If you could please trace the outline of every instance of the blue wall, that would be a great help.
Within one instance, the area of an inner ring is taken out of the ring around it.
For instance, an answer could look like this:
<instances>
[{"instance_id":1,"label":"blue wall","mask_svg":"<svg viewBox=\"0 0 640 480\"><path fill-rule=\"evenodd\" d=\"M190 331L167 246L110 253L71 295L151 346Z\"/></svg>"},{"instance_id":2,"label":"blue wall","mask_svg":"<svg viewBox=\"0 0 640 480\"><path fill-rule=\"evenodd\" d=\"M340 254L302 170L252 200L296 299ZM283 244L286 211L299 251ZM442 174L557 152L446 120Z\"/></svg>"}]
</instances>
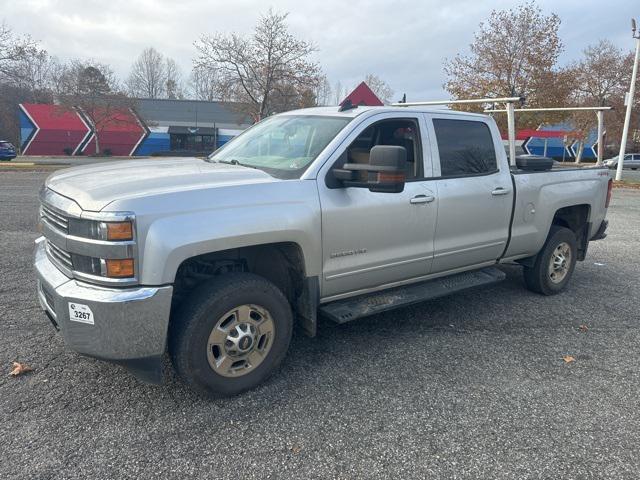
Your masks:
<instances>
[{"instance_id":1,"label":"blue wall","mask_svg":"<svg viewBox=\"0 0 640 480\"><path fill-rule=\"evenodd\" d=\"M166 132L151 132L143 142L139 145L134 154L136 156L147 156L157 152L164 152L170 150L170 135Z\"/></svg>"},{"instance_id":2,"label":"blue wall","mask_svg":"<svg viewBox=\"0 0 640 480\"><path fill-rule=\"evenodd\" d=\"M583 159L593 159L597 158L596 148L597 136L597 129L592 129L587 136L583 153ZM547 156L558 158L562 158L564 149L563 138L547 138ZM531 154L538 155L543 155L545 139L538 137L531 137L524 146ZM543 126L538 130L545 131L571 131L576 128L569 123L558 123L558 124ZM573 158L577 155L578 141L567 147L564 154L566 158Z\"/></svg>"},{"instance_id":3,"label":"blue wall","mask_svg":"<svg viewBox=\"0 0 640 480\"><path fill-rule=\"evenodd\" d=\"M219 148L235 137L234 135L218 135L217 142L217 147Z\"/></svg>"},{"instance_id":4,"label":"blue wall","mask_svg":"<svg viewBox=\"0 0 640 480\"><path fill-rule=\"evenodd\" d=\"M35 126L23 111L19 109L20 136L21 148L22 150L25 145L35 131Z\"/></svg>"},{"instance_id":5,"label":"blue wall","mask_svg":"<svg viewBox=\"0 0 640 480\"><path fill-rule=\"evenodd\" d=\"M168 127L152 127L148 136L143 140L134 153L135 156L148 156L156 152L165 152L170 151L170 135L168 132ZM219 134L217 138L217 148L219 148L237 135L237 134Z\"/></svg>"}]
</instances>

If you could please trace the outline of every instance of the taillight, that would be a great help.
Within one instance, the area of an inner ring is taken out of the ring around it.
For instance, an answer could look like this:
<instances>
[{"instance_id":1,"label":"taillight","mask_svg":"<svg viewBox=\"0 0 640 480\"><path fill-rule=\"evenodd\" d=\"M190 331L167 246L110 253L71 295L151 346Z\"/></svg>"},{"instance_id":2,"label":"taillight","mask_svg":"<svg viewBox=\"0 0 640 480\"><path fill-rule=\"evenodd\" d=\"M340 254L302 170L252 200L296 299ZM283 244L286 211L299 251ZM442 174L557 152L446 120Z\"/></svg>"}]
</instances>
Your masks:
<instances>
[{"instance_id":1,"label":"taillight","mask_svg":"<svg viewBox=\"0 0 640 480\"><path fill-rule=\"evenodd\" d=\"M606 197L605 208L608 208L609 206L612 194L613 182L614 181L610 178L608 181L607 195Z\"/></svg>"}]
</instances>

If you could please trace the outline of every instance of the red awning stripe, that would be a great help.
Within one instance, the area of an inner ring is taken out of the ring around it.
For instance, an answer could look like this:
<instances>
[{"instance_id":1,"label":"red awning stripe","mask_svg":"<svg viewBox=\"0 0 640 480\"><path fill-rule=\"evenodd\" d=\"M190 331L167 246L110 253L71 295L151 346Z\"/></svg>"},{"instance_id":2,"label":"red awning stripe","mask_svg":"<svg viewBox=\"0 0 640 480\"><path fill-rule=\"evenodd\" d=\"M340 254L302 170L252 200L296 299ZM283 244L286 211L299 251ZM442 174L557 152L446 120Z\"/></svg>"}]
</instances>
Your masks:
<instances>
[{"instance_id":1,"label":"red awning stripe","mask_svg":"<svg viewBox=\"0 0 640 480\"><path fill-rule=\"evenodd\" d=\"M569 136L569 137L577 135L579 132L575 131L561 130L542 130L528 129L524 129L516 132L516 140L525 140L532 137L539 138L562 138L565 136ZM504 140L508 140L508 136L506 132L501 132L501 135Z\"/></svg>"}]
</instances>

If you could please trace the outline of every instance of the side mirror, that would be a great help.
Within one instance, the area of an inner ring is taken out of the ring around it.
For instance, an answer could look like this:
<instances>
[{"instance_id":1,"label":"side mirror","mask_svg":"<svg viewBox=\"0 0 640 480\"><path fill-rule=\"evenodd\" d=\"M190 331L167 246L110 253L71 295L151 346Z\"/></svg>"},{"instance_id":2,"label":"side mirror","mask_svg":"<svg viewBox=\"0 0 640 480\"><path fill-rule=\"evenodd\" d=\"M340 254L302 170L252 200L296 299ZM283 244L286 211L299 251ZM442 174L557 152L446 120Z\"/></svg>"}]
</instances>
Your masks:
<instances>
[{"instance_id":1,"label":"side mirror","mask_svg":"<svg viewBox=\"0 0 640 480\"><path fill-rule=\"evenodd\" d=\"M344 186L368 188L371 192L392 193L401 193L404 189L405 180L406 148L399 146L386 146L380 145L373 147L370 151L368 164L346 163L340 168L332 169L333 177ZM366 182L360 176L360 172L366 173Z\"/></svg>"},{"instance_id":2,"label":"side mirror","mask_svg":"<svg viewBox=\"0 0 640 480\"><path fill-rule=\"evenodd\" d=\"M369 190L373 192L399 193L403 191L406 177L405 168L407 155L406 148L399 146L385 146L379 145L372 148L370 153Z\"/></svg>"}]
</instances>

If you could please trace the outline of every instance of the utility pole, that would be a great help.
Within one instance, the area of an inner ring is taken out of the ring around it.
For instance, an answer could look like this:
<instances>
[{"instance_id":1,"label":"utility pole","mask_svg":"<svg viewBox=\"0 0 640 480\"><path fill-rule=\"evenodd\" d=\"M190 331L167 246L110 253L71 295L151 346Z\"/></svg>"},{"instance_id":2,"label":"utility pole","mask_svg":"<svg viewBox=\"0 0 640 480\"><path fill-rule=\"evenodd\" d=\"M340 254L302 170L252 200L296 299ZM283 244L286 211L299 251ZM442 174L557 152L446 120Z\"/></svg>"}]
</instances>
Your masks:
<instances>
[{"instance_id":1,"label":"utility pole","mask_svg":"<svg viewBox=\"0 0 640 480\"><path fill-rule=\"evenodd\" d=\"M604 118L603 120L604 110L596 110L597 122L597 160L596 165L601 166L603 161L604 143Z\"/></svg>"},{"instance_id":2,"label":"utility pole","mask_svg":"<svg viewBox=\"0 0 640 480\"><path fill-rule=\"evenodd\" d=\"M509 156L510 165L515 167L516 163L515 136L516 136L515 127L515 107L513 102L507 102L506 105L507 112L508 134Z\"/></svg>"},{"instance_id":3,"label":"utility pole","mask_svg":"<svg viewBox=\"0 0 640 480\"><path fill-rule=\"evenodd\" d=\"M632 19L632 37L636 39L636 48L630 88L628 94L627 106L621 142L617 165L617 169L615 179L618 181L622 179L622 175L624 159L625 154L632 108L634 101L635 88L640 52L640 34L637 34L636 29L636 23L635 19Z\"/></svg>"}]
</instances>

